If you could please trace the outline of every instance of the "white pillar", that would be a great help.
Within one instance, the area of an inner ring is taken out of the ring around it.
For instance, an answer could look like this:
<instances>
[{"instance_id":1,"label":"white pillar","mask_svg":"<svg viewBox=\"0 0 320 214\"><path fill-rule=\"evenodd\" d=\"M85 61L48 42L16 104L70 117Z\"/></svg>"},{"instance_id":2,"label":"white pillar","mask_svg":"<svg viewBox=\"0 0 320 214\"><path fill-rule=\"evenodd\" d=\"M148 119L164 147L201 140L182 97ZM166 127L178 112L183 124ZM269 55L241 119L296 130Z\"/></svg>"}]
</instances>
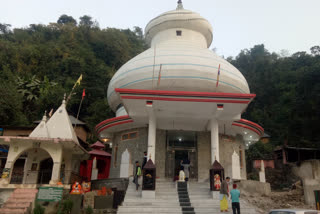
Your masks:
<instances>
[{"instance_id":1,"label":"white pillar","mask_svg":"<svg viewBox=\"0 0 320 214\"><path fill-rule=\"evenodd\" d=\"M91 179L92 180L97 180L98 178L98 174L97 163L96 156L93 160L92 168Z\"/></svg>"},{"instance_id":2,"label":"white pillar","mask_svg":"<svg viewBox=\"0 0 320 214\"><path fill-rule=\"evenodd\" d=\"M156 119L154 115L150 113L149 118L148 136L148 160L150 159L150 155L153 162L154 164L155 162L155 153L156 135Z\"/></svg>"},{"instance_id":3,"label":"white pillar","mask_svg":"<svg viewBox=\"0 0 320 214\"><path fill-rule=\"evenodd\" d=\"M131 157L129 152L127 148L126 149L122 154L121 156L120 173L120 178L128 178L129 176L129 170Z\"/></svg>"},{"instance_id":4,"label":"white pillar","mask_svg":"<svg viewBox=\"0 0 320 214\"><path fill-rule=\"evenodd\" d=\"M57 184L59 182L60 178L60 174L62 158L62 149L60 148L56 150L56 154L52 158L54 163L53 165L52 172L52 176L50 182L50 184Z\"/></svg>"},{"instance_id":5,"label":"white pillar","mask_svg":"<svg viewBox=\"0 0 320 214\"><path fill-rule=\"evenodd\" d=\"M65 167L64 171L65 169L64 177L65 175L64 180L64 184L70 184L71 180L69 179L71 179L72 165L72 155L71 150L69 154L64 156Z\"/></svg>"},{"instance_id":6,"label":"white pillar","mask_svg":"<svg viewBox=\"0 0 320 214\"><path fill-rule=\"evenodd\" d=\"M264 182L266 182L265 173L265 169L264 162L265 161L261 160L261 167L259 173L259 178L260 182L266 183Z\"/></svg>"},{"instance_id":7,"label":"white pillar","mask_svg":"<svg viewBox=\"0 0 320 214\"><path fill-rule=\"evenodd\" d=\"M232 179L241 179L240 164L240 160L239 156L236 152L235 150L232 156Z\"/></svg>"},{"instance_id":8,"label":"white pillar","mask_svg":"<svg viewBox=\"0 0 320 214\"><path fill-rule=\"evenodd\" d=\"M219 134L218 121L214 118L212 118L210 122L211 132L211 163L212 165L215 160L219 161Z\"/></svg>"},{"instance_id":9,"label":"white pillar","mask_svg":"<svg viewBox=\"0 0 320 214\"><path fill-rule=\"evenodd\" d=\"M5 165L5 167L3 170L2 176L0 178L0 183L3 184L9 184L11 179L12 173L14 166L15 161L18 159L19 155L19 151L16 146L12 145L10 145L8 153L7 158Z\"/></svg>"}]
</instances>

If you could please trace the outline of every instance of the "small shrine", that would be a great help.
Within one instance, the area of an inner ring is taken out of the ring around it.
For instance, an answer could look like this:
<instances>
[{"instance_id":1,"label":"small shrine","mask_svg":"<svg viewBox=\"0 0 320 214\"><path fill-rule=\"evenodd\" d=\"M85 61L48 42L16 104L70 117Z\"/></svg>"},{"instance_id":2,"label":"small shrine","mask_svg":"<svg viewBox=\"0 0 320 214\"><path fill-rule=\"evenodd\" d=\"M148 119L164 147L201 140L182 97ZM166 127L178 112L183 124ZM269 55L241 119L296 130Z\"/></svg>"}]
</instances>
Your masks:
<instances>
[{"instance_id":1,"label":"small shrine","mask_svg":"<svg viewBox=\"0 0 320 214\"><path fill-rule=\"evenodd\" d=\"M144 167L143 170L143 183L142 190L155 190L156 184L156 167L153 163L151 159L150 158Z\"/></svg>"},{"instance_id":2,"label":"small shrine","mask_svg":"<svg viewBox=\"0 0 320 214\"><path fill-rule=\"evenodd\" d=\"M213 164L211 169L210 170L210 190L213 191L219 191L221 187L221 183L224 178L224 169L220 163L219 163L216 159Z\"/></svg>"},{"instance_id":3,"label":"small shrine","mask_svg":"<svg viewBox=\"0 0 320 214\"><path fill-rule=\"evenodd\" d=\"M35 187L38 185L65 185L67 189L77 173L79 169L76 163L88 158L88 152L80 145L66 109L66 101L64 98L61 105L49 119L45 113L41 121L28 137L12 136L0 136L0 144L7 145L9 149L4 169L0 181L0 188L19 188L27 183L31 187Z\"/></svg>"},{"instance_id":4,"label":"small shrine","mask_svg":"<svg viewBox=\"0 0 320 214\"><path fill-rule=\"evenodd\" d=\"M80 170L80 176L87 178L86 180L88 181L100 179L107 179L109 176L110 165L111 159L111 154L103 150L106 146L99 141L98 141L89 147L93 149L89 152L90 156L89 160L84 161L81 163Z\"/></svg>"}]
</instances>

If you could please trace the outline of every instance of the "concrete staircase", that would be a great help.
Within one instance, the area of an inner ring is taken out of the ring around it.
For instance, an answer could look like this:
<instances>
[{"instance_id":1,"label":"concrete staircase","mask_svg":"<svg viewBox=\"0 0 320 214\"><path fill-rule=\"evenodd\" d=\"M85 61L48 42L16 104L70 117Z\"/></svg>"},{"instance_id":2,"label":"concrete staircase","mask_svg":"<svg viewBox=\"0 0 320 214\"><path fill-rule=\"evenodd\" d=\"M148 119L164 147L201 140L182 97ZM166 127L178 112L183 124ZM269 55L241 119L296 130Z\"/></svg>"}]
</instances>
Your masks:
<instances>
[{"instance_id":1,"label":"concrete staircase","mask_svg":"<svg viewBox=\"0 0 320 214\"><path fill-rule=\"evenodd\" d=\"M177 188L180 205L182 209L182 213L195 214L194 209L191 204L189 195L188 190L188 186L186 182L178 182L177 184Z\"/></svg>"},{"instance_id":2,"label":"concrete staircase","mask_svg":"<svg viewBox=\"0 0 320 214\"><path fill-rule=\"evenodd\" d=\"M15 189L14 191L9 198L4 204L2 208L0 208L0 213L3 214L27 214L31 213L31 210L36 197L36 195L38 191L37 189Z\"/></svg>"},{"instance_id":3,"label":"concrete staircase","mask_svg":"<svg viewBox=\"0 0 320 214\"><path fill-rule=\"evenodd\" d=\"M131 178L129 184L123 204L118 209L118 214L142 214L146 213L161 214L170 214L174 213L179 214L192 214L197 213L206 214L220 214L220 203L219 198L213 200L208 183L189 182L189 188L181 187L177 187L175 182L164 180L157 180L156 187L155 199L149 198L141 198L141 187L137 192ZM255 209L251 207L247 202L241 200L241 214L256 214ZM228 213L232 213L231 205L230 208Z\"/></svg>"},{"instance_id":4,"label":"concrete staircase","mask_svg":"<svg viewBox=\"0 0 320 214\"><path fill-rule=\"evenodd\" d=\"M220 210L220 205L219 194L215 194L218 196L214 199L213 198L210 189L209 183L208 183L189 182L189 189L188 189L191 205L194 207L195 213L204 214L216 214L221 213ZM240 199L241 214L257 214L256 210L245 201ZM229 212L223 212L233 214L232 210L231 203L229 200Z\"/></svg>"}]
</instances>

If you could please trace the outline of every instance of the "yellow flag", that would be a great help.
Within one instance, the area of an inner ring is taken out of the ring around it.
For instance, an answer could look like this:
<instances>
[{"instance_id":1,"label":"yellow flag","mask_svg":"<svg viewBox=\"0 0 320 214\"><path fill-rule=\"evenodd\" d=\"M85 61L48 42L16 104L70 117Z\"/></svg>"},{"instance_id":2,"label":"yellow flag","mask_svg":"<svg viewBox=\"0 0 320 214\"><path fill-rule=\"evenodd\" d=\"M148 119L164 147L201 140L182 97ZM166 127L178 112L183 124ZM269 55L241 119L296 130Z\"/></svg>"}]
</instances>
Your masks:
<instances>
[{"instance_id":1,"label":"yellow flag","mask_svg":"<svg viewBox=\"0 0 320 214\"><path fill-rule=\"evenodd\" d=\"M72 89L74 89L78 84L79 86L82 79L82 73L74 85Z\"/></svg>"}]
</instances>

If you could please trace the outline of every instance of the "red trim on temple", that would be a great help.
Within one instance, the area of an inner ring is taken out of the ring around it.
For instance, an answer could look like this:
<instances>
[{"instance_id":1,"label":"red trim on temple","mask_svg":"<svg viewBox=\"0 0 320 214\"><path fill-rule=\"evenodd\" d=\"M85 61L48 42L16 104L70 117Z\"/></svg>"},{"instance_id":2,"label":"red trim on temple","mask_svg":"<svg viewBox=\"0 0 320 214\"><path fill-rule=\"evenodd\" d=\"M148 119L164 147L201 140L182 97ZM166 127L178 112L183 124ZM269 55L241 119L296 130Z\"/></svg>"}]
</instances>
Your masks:
<instances>
[{"instance_id":1,"label":"red trim on temple","mask_svg":"<svg viewBox=\"0 0 320 214\"><path fill-rule=\"evenodd\" d=\"M231 93L226 93L208 92L204 92L184 91L170 91L152 90L136 89L132 89L116 88L115 91L124 94L137 94L156 95L161 95L180 96L193 96L206 97L210 96L217 97L236 98L245 98L250 99L255 97L257 95L253 94L249 94Z\"/></svg>"},{"instance_id":2,"label":"red trim on temple","mask_svg":"<svg viewBox=\"0 0 320 214\"><path fill-rule=\"evenodd\" d=\"M124 121L116 123L111 124L104 127L100 129L98 129L100 130L96 132L99 133L108 128L118 125L129 123L133 122L133 120L126 120L128 121Z\"/></svg>"},{"instance_id":3,"label":"red trim on temple","mask_svg":"<svg viewBox=\"0 0 320 214\"><path fill-rule=\"evenodd\" d=\"M218 99L220 100L210 99L201 99L183 98L179 98L161 97L154 97L136 96L121 96L122 99L132 99L149 100L154 100L171 101L177 101L194 102L206 102L223 103L236 103L243 104L247 104L251 101L233 100L224 100Z\"/></svg>"},{"instance_id":4,"label":"red trim on temple","mask_svg":"<svg viewBox=\"0 0 320 214\"><path fill-rule=\"evenodd\" d=\"M247 123L258 128L260 131L264 132L264 129L259 125L251 121L244 119L240 119L239 122Z\"/></svg>"},{"instance_id":5,"label":"red trim on temple","mask_svg":"<svg viewBox=\"0 0 320 214\"><path fill-rule=\"evenodd\" d=\"M97 125L95 127L97 130L101 125L105 125L104 124L119 120L125 119L129 119L131 118L127 115L122 116L116 117L109 119L105 120L101 122Z\"/></svg>"},{"instance_id":6,"label":"red trim on temple","mask_svg":"<svg viewBox=\"0 0 320 214\"><path fill-rule=\"evenodd\" d=\"M248 129L255 132L256 133L260 136L262 135L259 131L251 127L245 125L234 123L232 123L232 125L244 128Z\"/></svg>"}]
</instances>

